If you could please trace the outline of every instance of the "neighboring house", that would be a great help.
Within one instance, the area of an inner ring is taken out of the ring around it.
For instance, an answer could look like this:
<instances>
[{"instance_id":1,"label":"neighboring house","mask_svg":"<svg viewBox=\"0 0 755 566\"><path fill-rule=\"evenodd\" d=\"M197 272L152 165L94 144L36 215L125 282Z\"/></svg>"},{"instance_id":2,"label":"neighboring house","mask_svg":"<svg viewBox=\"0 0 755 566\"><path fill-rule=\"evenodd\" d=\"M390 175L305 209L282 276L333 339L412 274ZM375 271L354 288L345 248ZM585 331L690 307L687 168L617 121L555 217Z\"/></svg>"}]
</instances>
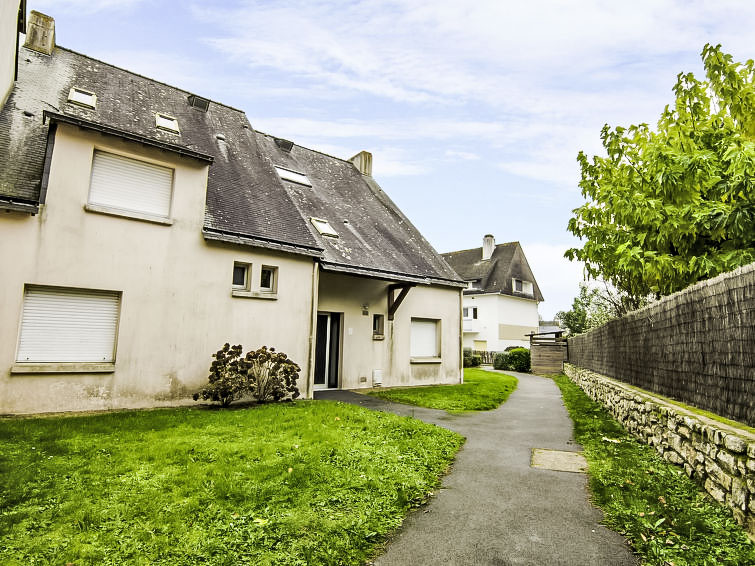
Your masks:
<instances>
[{"instance_id":1,"label":"neighboring house","mask_svg":"<svg viewBox=\"0 0 755 566\"><path fill-rule=\"evenodd\" d=\"M482 247L441 254L448 263L468 284L463 293L463 346L482 351L502 351L511 346L529 347L528 334L539 330L538 303L544 299L518 241L496 245L493 235L485 235Z\"/></svg>"},{"instance_id":2,"label":"neighboring house","mask_svg":"<svg viewBox=\"0 0 755 566\"><path fill-rule=\"evenodd\" d=\"M549 321L539 320L539 326L537 332L541 334L550 333L563 333L566 331L560 327L558 322L554 320Z\"/></svg>"},{"instance_id":3,"label":"neighboring house","mask_svg":"<svg viewBox=\"0 0 755 566\"><path fill-rule=\"evenodd\" d=\"M0 93L11 90L0 116L0 253L3 267L0 296L0 413L11 413L139 407L184 403L206 382L212 354L227 341L251 349L266 345L285 352L302 367L299 389L306 398L319 388L344 388L460 382L461 378L461 290L465 285L371 178L371 155L365 151L346 161L255 131L243 112L54 45L54 20L32 11L26 23L26 45L19 48L17 81L4 71ZM3 18L1 46L15 45L15 28Z\"/></svg>"}]
</instances>

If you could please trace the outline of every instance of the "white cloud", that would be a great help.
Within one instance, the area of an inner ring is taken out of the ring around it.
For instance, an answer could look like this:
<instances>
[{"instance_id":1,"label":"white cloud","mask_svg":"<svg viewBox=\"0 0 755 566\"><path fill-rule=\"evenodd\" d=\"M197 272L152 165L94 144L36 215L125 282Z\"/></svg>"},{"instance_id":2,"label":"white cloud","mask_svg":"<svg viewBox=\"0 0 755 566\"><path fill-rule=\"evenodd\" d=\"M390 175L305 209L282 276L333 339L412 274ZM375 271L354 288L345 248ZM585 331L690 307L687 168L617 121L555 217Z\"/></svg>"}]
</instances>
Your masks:
<instances>
[{"instance_id":1,"label":"white cloud","mask_svg":"<svg viewBox=\"0 0 755 566\"><path fill-rule=\"evenodd\" d=\"M33 9L54 15L59 12L63 12L81 14L93 14L98 12L129 9L144 1L142 0L37 0L28 8Z\"/></svg>"},{"instance_id":2,"label":"white cloud","mask_svg":"<svg viewBox=\"0 0 755 566\"><path fill-rule=\"evenodd\" d=\"M482 159L479 155L470 152L453 150L445 150L445 156L454 160L474 161Z\"/></svg>"},{"instance_id":3,"label":"white cloud","mask_svg":"<svg viewBox=\"0 0 755 566\"><path fill-rule=\"evenodd\" d=\"M578 262L572 262L562 256L570 244L556 244L533 241L524 241L522 244L523 250L537 282L545 299L539 306L539 312L543 319L551 321L558 311L569 309L575 296L577 296L579 284L583 279L582 264Z\"/></svg>"}]
</instances>

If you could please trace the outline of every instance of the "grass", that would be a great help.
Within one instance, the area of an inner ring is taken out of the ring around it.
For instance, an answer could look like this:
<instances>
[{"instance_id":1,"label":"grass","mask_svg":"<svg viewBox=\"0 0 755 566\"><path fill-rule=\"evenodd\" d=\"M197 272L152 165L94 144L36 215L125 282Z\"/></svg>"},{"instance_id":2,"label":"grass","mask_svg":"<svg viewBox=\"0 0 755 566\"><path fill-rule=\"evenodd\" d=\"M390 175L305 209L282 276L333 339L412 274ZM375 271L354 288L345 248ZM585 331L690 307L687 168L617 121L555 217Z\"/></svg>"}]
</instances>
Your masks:
<instances>
[{"instance_id":1,"label":"grass","mask_svg":"<svg viewBox=\"0 0 755 566\"><path fill-rule=\"evenodd\" d=\"M194 408L110 413L100 415L0 420L0 563L4 565L113 565L360 564L375 553L388 534L399 526L408 509L427 498L464 440L456 433L418 421L333 402L299 402L242 409L211 410Z\"/></svg>"},{"instance_id":2,"label":"grass","mask_svg":"<svg viewBox=\"0 0 755 566\"><path fill-rule=\"evenodd\" d=\"M457 413L471 411L481 411L494 409L501 405L516 388L518 382L515 377L498 373L468 367L464 371L464 383L456 385L440 385L390 389L373 391L367 393L390 401L437 409L442 409L452 413Z\"/></svg>"},{"instance_id":3,"label":"grass","mask_svg":"<svg viewBox=\"0 0 755 566\"><path fill-rule=\"evenodd\" d=\"M574 423L576 441L583 445L589 468L589 482L593 502L603 510L606 525L624 535L645 564L668 566L699 566L755 564L755 548L743 530L735 521L730 511L715 502L677 466L668 463L660 457L654 449L630 437L605 409L590 399L564 375L553 377L562 392L566 406Z\"/></svg>"}]
</instances>

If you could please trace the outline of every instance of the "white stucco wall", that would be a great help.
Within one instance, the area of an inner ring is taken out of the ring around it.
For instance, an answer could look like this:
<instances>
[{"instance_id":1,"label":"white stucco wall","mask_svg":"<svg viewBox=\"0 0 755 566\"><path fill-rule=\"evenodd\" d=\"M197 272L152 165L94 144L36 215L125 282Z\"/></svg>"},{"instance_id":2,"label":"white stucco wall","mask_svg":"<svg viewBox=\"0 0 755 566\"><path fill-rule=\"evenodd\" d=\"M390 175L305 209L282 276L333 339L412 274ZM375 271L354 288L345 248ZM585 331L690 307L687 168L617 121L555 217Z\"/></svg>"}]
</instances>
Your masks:
<instances>
[{"instance_id":1,"label":"white stucco wall","mask_svg":"<svg viewBox=\"0 0 755 566\"><path fill-rule=\"evenodd\" d=\"M17 39L19 0L3 0L0 4L0 110L9 96L14 84L15 68L15 59L16 43Z\"/></svg>"},{"instance_id":2,"label":"white stucco wall","mask_svg":"<svg viewBox=\"0 0 755 566\"><path fill-rule=\"evenodd\" d=\"M464 320L465 328L478 332L464 332L464 347L474 348L474 341L487 341L487 351L502 351L511 346L529 347L529 341L523 334L537 331L539 320L536 301L498 294L485 294L481 295L464 295L464 307L478 307L478 320Z\"/></svg>"},{"instance_id":3,"label":"white stucco wall","mask_svg":"<svg viewBox=\"0 0 755 566\"><path fill-rule=\"evenodd\" d=\"M309 258L232 245L208 243L202 238L207 172L207 164L62 125L56 136L46 203L37 216L9 212L0 216L0 260L3 266L0 291L0 412L13 413L151 406L189 402L190 395L206 382L212 354L225 342L240 343L248 350L266 344L286 353L302 367L300 386L303 392L309 375L309 338L311 329L313 260ZM13 374L25 284L32 284L122 291L115 369L114 373L38 374ZM94 147L175 168L171 218L175 221L169 226L85 211ZM231 297L233 261L252 263L254 281L262 264L279 267L277 300Z\"/></svg>"},{"instance_id":4,"label":"white stucco wall","mask_svg":"<svg viewBox=\"0 0 755 566\"><path fill-rule=\"evenodd\" d=\"M393 322L387 320L387 282L353 276L320 272L318 311L343 313L342 356L340 387L346 389L353 388L372 387L373 369L383 370L382 385L387 386L457 383L461 380L460 357L460 293L458 289L438 286L415 286L399 307ZM440 320L441 350L440 363L412 363L410 356L411 317ZM374 340L372 332L372 314L383 314L385 318L384 340ZM368 305L368 315L362 315L362 305Z\"/></svg>"}]
</instances>

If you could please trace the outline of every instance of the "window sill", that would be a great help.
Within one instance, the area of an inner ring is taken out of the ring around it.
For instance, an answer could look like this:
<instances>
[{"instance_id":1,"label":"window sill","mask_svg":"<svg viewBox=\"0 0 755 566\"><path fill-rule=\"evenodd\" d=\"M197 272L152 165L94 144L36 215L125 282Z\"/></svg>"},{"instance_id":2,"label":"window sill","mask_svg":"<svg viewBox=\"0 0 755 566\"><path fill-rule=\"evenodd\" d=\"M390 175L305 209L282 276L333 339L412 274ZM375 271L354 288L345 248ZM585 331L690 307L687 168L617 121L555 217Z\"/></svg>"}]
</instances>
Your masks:
<instances>
[{"instance_id":1,"label":"window sill","mask_svg":"<svg viewBox=\"0 0 755 566\"><path fill-rule=\"evenodd\" d=\"M250 291L238 289L232 289L232 297L241 298L252 298L256 299L277 300L277 293L266 292Z\"/></svg>"},{"instance_id":2,"label":"window sill","mask_svg":"<svg viewBox=\"0 0 755 566\"><path fill-rule=\"evenodd\" d=\"M373 334L372 339L377 341L381 341L385 339L384 334Z\"/></svg>"},{"instance_id":3,"label":"window sill","mask_svg":"<svg viewBox=\"0 0 755 566\"><path fill-rule=\"evenodd\" d=\"M44 363L17 363L12 366L10 370L10 374L28 374L51 373L113 373L115 370L115 364L111 362L64 362L56 363L46 362Z\"/></svg>"},{"instance_id":4,"label":"window sill","mask_svg":"<svg viewBox=\"0 0 755 566\"><path fill-rule=\"evenodd\" d=\"M148 222L164 225L173 225L173 220L166 217L157 216L145 213L141 213L136 211L130 211L108 207L106 206L88 203L84 205L84 209L89 212L121 217Z\"/></svg>"},{"instance_id":5,"label":"window sill","mask_svg":"<svg viewBox=\"0 0 755 566\"><path fill-rule=\"evenodd\" d=\"M442 358L438 357L410 357L410 363L415 364L438 364L442 363Z\"/></svg>"}]
</instances>

